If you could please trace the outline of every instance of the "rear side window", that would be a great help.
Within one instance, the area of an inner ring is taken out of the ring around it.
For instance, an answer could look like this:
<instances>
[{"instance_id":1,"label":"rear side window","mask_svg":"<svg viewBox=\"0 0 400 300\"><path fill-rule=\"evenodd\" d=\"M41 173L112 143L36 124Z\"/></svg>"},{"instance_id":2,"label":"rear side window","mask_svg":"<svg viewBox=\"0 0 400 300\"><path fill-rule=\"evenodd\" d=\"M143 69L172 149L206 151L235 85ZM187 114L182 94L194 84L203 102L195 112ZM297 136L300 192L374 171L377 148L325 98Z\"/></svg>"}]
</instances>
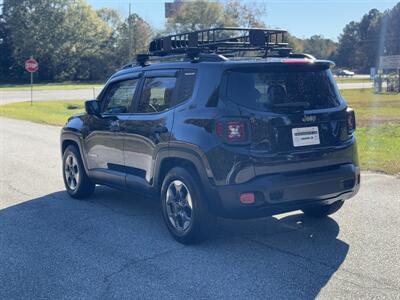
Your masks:
<instances>
[{"instance_id":1,"label":"rear side window","mask_svg":"<svg viewBox=\"0 0 400 300\"><path fill-rule=\"evenodd\" d=\"M340 105L339 94L329 69L322 69L276 68L272 69L246 68L227 71L226 76L226 97L240 105L259 110L276 111L282 110L311 109L321 109L335 107Z\"/></svg>"},{"instance_id":2,"label":"rear side window","mask_svg":"<svg viewBox=\"0 0 400 300\"><path fill-rule=\"evenodd\" d=\"M174 105L173 100L173 95L175 90L176 82L176 77L152 77L150 78L146 78L144 84L138 110L139 113L151 113L164 111L169 109Z\"/></svg>"}]
</instances>

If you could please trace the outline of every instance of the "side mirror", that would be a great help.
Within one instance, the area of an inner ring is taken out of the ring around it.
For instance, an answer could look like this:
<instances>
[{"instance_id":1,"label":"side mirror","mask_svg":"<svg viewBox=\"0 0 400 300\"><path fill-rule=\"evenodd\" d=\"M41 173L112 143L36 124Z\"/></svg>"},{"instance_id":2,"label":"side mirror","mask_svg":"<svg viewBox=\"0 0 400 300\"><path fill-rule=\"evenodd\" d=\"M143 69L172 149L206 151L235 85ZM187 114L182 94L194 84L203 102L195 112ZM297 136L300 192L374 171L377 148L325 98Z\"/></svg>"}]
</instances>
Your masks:
<instances>
[{"instance_id":1,"label":"side mirror","mask_svg":"<svg viewBox=\"0 0 400 300\"><path fill-rule=\"evenodd\" d=\"M100 111L100 104L98 100L89 100L85 102L85 108L86 112L88 115L101 116Z\"/></svg>"}]
</instances>

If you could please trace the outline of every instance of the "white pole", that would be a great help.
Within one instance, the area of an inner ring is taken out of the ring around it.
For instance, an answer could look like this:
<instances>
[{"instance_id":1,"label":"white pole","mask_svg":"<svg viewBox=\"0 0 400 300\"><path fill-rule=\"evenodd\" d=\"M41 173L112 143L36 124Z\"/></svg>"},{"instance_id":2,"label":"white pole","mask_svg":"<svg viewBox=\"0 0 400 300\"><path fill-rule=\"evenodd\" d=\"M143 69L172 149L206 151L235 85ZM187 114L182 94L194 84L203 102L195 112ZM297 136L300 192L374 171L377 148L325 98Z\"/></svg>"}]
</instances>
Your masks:
<instances>
[{"instance_id":1,"label":"white pole","mask_svg":"<svg viewBox=\"0 0 400 300\"><path fill-rule=\"evenodd\" d=\"M33 103L33 72L30 72L31 76L31 106Z\"/></svg>"}]
</instances>

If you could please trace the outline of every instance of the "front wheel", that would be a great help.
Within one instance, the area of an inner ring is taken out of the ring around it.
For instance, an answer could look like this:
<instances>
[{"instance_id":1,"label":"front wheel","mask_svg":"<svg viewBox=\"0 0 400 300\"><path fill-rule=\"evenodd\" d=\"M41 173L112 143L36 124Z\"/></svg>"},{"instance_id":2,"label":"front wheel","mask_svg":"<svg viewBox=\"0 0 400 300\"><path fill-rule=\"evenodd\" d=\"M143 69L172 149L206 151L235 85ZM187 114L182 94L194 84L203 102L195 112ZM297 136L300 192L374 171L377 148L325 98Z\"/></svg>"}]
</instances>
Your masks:
<instances>
[{"instance_id":1,"label":"front wheel","mask_svg":"<svg viewBox=\"0 0 400 300\"><path fill-rule=\"evenodd\" d=\"M63 154L63 176L65 187L69 195L74 198L85 198L90 196L93 192L95 188L95 184L92 183L88 177L85 171L81 157L78 148L70 144L66 149Z\"/></svg>"},{"instance_id":2,"label":"front wheel","mask_svg":"<svg viewBox=\"0 0 400 300\"><path fill-rule=\"evenodd\" d=\"M320 218L325 217L332 214L336 212L343 206L344 202L344 200L339 200L329 205L323 205L309 208L305 208L301 210L308 216Z\"/></svg>"},{"instance_id":3,"label":"front wheel","mask_svg":"<svg viewBox=\"0 0 400 300\"><path fill-rule=\"evenodd\" d=\"M191 244L199 242L205 239L215 223L215 217L209 213L200 185L200 180L193 172L189 172L185 169L180 167L175 167L168 172L163 182L161 190L161 201L163 218L171 235L179 242L185 244Z\"/></svg>"}]
</instances>

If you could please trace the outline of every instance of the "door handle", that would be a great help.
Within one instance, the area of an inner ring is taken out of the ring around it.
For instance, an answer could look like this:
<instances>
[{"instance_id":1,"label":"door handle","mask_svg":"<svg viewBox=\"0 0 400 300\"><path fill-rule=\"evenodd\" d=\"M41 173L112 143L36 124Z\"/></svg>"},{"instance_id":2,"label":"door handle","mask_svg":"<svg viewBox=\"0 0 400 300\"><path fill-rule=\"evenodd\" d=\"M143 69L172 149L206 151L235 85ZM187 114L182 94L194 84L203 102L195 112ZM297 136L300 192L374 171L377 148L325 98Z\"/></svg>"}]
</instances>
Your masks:
<instances>
[{"instance_id":1,"label":"door handle","mask_svg":"<svg viewBox=\"0 0 400 300\"><path fill-rule=\"evenodd\" d=\"M156 125L158 126L154 126L152 129L152 132L157 134L166 133L168 132L168 128L164 126L160 125Z\"/></svg>"}]
</instances>

